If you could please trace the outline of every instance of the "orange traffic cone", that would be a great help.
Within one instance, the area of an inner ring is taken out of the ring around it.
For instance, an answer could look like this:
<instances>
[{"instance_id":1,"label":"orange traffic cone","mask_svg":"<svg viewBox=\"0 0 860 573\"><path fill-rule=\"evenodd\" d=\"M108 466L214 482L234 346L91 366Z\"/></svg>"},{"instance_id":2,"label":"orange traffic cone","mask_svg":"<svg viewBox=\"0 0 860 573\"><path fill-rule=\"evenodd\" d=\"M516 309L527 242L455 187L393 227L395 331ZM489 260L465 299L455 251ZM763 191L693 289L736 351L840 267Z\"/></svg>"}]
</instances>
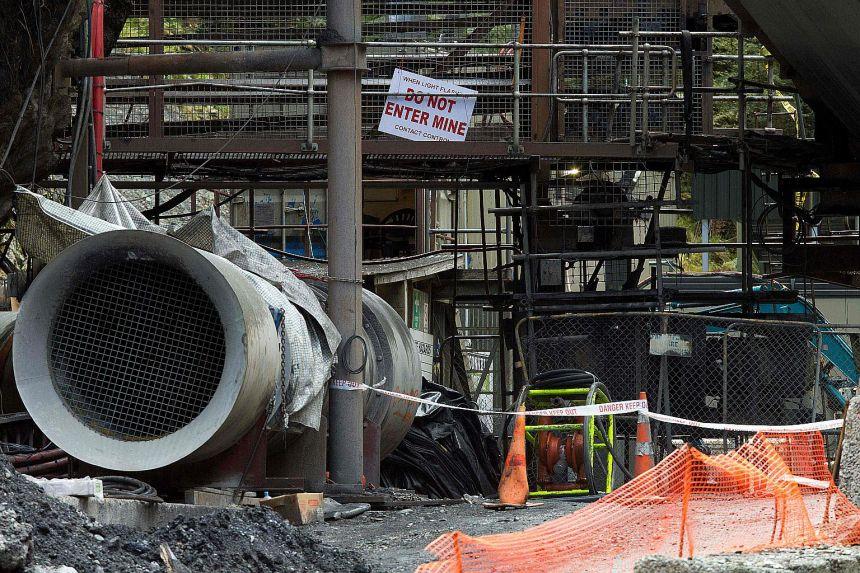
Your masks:
<instances>
[{"instance_id":1,"label":"orange traffic cone","mask_svg":"<svg viewBox=\"0 0 860 573\"><path fill-rule=\"evenodd\" d=\"M526 465L525 437L525 416L519 415L515 421L513 434L502 475L498 486L499 502L501 504L521 506L525 505L529 492ZM519 411L525 411L525 404L520 406Z\"/></svg>"},{"instance_id":2,"label":"orange traffic cone","mask_svg":"<svg viewBox=\"0 0 860 573\"><path fill-rule=\"evenodd\" d=\"M637 432L634 467L634 477L637 477L654 467L653 449L652 445L650 423L648 418L641 410L638 414ZM646 400L647 397L645 392L640 392L639 400Z\"/></svg>"}]
</instances>

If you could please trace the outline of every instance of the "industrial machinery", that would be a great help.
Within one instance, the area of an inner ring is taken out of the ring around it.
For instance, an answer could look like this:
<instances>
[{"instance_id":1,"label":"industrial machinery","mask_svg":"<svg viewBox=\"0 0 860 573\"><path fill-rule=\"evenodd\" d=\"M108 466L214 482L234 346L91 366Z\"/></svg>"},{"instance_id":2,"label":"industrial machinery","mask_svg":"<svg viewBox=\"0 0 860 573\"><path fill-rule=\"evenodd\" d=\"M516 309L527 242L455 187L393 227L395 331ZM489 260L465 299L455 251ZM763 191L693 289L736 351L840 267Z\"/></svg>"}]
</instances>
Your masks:
<instances>
[{"instance_id":1,"label":"industrial machinery","mask_svg":"<svg viewBox=\"0 0 860 573\"><path fill-rule=\"evenodd\" d=\"M612 449L615 439L615 422L613 414L603 417L589 416L557 420L549 416L542 416L526 425L526 438L531 448L530 497L569 496L609 493L615 485L615 462ZM557 370L544 373L536 377L527 391L528 409L538 409L607 403L611 401L607 388L591 374L580 370Z\"/></svg>"},{"instance_id":2,"label":"industrial machinery","mask_svg":"<svg viewBox=\"0 0 860 573\"><path fill-rule=\"evenodd\" d=\"M17 387L25 407L45 435L74 458L94 467L127 472L158 471L201 483L212 483L219 459L230 458L230 479L214 479L219 483L264 483L266 450L277 452L279 473L294 476L310 466L324 469L324 463L308 463L306 445L293 457L288 446L304 434L317 433L305 427L280 428L273 440L272 403L289 398L281 365L293 366L306 355L289 351L287 338L278 334L276 311L264 300L266 285L225 259L197 249L166 235L142 231L113 231L84 238L61 253L38 274L22 301L15 331L13 355ZM420 370L408 331L395 311L377 296L365 292L365 326L370 325L367 346L368 380L382 381L384 388L412 394L420 392ZM412 403L368 395L365 414L380 427L382 457L395 448L410 427L415 408ZM163 472L179 464L195 471ZM326 450L310 453L324 462ZM260 439L268 427L270 440Z\"/></svg>"}]
</instances>

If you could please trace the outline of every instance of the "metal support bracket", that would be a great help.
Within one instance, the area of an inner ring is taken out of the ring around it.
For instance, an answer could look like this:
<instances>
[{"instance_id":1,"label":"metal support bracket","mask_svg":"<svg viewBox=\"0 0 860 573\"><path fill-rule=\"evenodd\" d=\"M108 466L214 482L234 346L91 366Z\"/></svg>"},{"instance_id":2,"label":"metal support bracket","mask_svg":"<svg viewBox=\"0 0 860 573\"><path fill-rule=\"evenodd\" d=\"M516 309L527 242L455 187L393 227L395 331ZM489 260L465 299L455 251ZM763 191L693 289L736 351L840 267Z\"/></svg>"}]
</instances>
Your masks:
<instances>
[{"instance_id":1,"label":"metal support bracket","mask_svg":"<svg viewBox=\"0 0 860 573\"><path fill-rule=\"evenodd\" d=\"M319 69L323 71L352 70L356 70L368 71L366 53L366 46L361 43L328 43L320 46L321 54L321 65Z\"/></svg>"}]
</instances>

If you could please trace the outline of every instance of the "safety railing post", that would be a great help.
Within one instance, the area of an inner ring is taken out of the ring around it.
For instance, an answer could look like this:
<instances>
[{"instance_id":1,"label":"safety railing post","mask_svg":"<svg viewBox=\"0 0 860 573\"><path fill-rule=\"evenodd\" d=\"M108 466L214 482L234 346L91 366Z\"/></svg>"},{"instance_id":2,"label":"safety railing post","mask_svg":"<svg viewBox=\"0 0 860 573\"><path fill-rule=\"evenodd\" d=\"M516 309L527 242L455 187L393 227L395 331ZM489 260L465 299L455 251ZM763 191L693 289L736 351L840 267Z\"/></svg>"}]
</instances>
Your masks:
<instances>
[{"instance_id":1,"label":"safety railing post","mask_svg":"<svg viewBox=\"0 0 860 573\"><path fill-rule=\"evenodd\" d=\"M810 422L816 422L816 414L818 397L821 395L820 380L821 354L823 339L823 334L821 328L815 325L814 330L814 336L817 338L815 348L815 358L814 362L815 366L814 371L814 380L812 393L811 414Z\"/></svg>"},{"instance_id":2,"label":"safety railing post","mask_svg":"<svg viewBox=\"0 0 860 573\"><path fill-rule=\"evenodd\" d=\"M644 46L643 60L642 101L642 126L643 142L647 144L649 129L649 103L650 81L650 44L646 43Z\"/></svg>"},{"instance_id":3,"label":"safety railing post","mask_svg":"<svg viewBox=\"0 0 860 573\"><path fill-rule=\"evenodd\" d=\"M512 85L513 113L512 121L513 125L512 142L509 151L512 154L518 154L522 152L520 137L520 100L521 94L520 90L521 68L521 48L519 43L515 41L514 44L513 79Z\"/></svg>"},{"instance_id":4,"label":"safety railing post","mask_svg":"<svg viewBox=\"0 0 860 573\"><path fill-rule=\"evenodd\" d=\"M317 151L318 147L314 140L314 110L315 100L314 77L314 69L309 69L307 73L307 95L306 140L301 147L303 151Z\"/></svg>"},{"instance_id":5,"label":"safety railing post","mask_svg":"<svg viewBox=\"0 0 860 573\"><path fill-rule=\"evenodd\" d=\"M589 101L587 97L582 100L582 132L583 142L588 142L589 138ZM589 94L589 55L588 50L582 50L583 62L582 90L584 94Z\"/></svg>"},{"instance_id":6,"label":"safety railing post","mask_svg":"<svg viewBox=\"0 0 860 573\"><path fill-rule=\"evenodd\" d=\"M636 148L637 108L638 86L638 71L639 49L639 17L633 18L632 39L630 91L630 124L629 128L630 138L630 145Z\"/></svg>"},{"instance_id":7,"label":"safety railing post","mask_svg":"<svg viewBox=\"0 0 860 573\"><path fill-rule=\"evenodd\" d=\"M735 324L728 325L723 334L722 385L722 394L721 398L722 414L722 424L728 423L728 338ZM728 432L723 430L723 452L728 452Z\"/></svg>"}]
</instances>

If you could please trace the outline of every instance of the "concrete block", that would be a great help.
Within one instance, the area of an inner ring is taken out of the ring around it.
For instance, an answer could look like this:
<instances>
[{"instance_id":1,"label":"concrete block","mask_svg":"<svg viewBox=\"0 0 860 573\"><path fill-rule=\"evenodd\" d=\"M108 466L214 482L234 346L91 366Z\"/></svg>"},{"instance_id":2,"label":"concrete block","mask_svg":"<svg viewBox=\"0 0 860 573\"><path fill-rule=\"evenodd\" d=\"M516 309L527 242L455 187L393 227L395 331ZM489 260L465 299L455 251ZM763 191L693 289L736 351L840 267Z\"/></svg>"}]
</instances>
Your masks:
<instances>
[{"instance_id":1,"label":"concrete block","mask_svg":"<svg viewBox=\"0 0 860 573\"><path fill-rule=\"evenodd\" d=\"M59 499L72 506L103 524L116 525L124 525L143 532L166 524L180 516L188 518L200 517L216 511L217 508L174 503L155 503L132 500L118 499L105 499L103 504L93 498L60 497Z\"/></svg>"},{"instance_id":2,"label":"concrete block","mask_svg":"<svg viewBox=\"0 0 860 573\"><path fill-rule=\"evenodd\" d=\"M185 491L185 503L188 504L206 506L216 508L224 508L234 504L233 492L229 490L223 490L212 488L199 488ZM240 505L253 506L259 505L259 500L254 492L247 492L243 497Z\"/></svg>"},{"instance_id":3,"label":"concrete block","mask_svg":"<svg viewBox=\"0 0 860 573\"><path fill-rule=\"evenodd\" d=\"M856 505L860 504L860 397L855 397L850 400L846 419L839 473L839 488Z\"/></svg>"}]
</instances>

